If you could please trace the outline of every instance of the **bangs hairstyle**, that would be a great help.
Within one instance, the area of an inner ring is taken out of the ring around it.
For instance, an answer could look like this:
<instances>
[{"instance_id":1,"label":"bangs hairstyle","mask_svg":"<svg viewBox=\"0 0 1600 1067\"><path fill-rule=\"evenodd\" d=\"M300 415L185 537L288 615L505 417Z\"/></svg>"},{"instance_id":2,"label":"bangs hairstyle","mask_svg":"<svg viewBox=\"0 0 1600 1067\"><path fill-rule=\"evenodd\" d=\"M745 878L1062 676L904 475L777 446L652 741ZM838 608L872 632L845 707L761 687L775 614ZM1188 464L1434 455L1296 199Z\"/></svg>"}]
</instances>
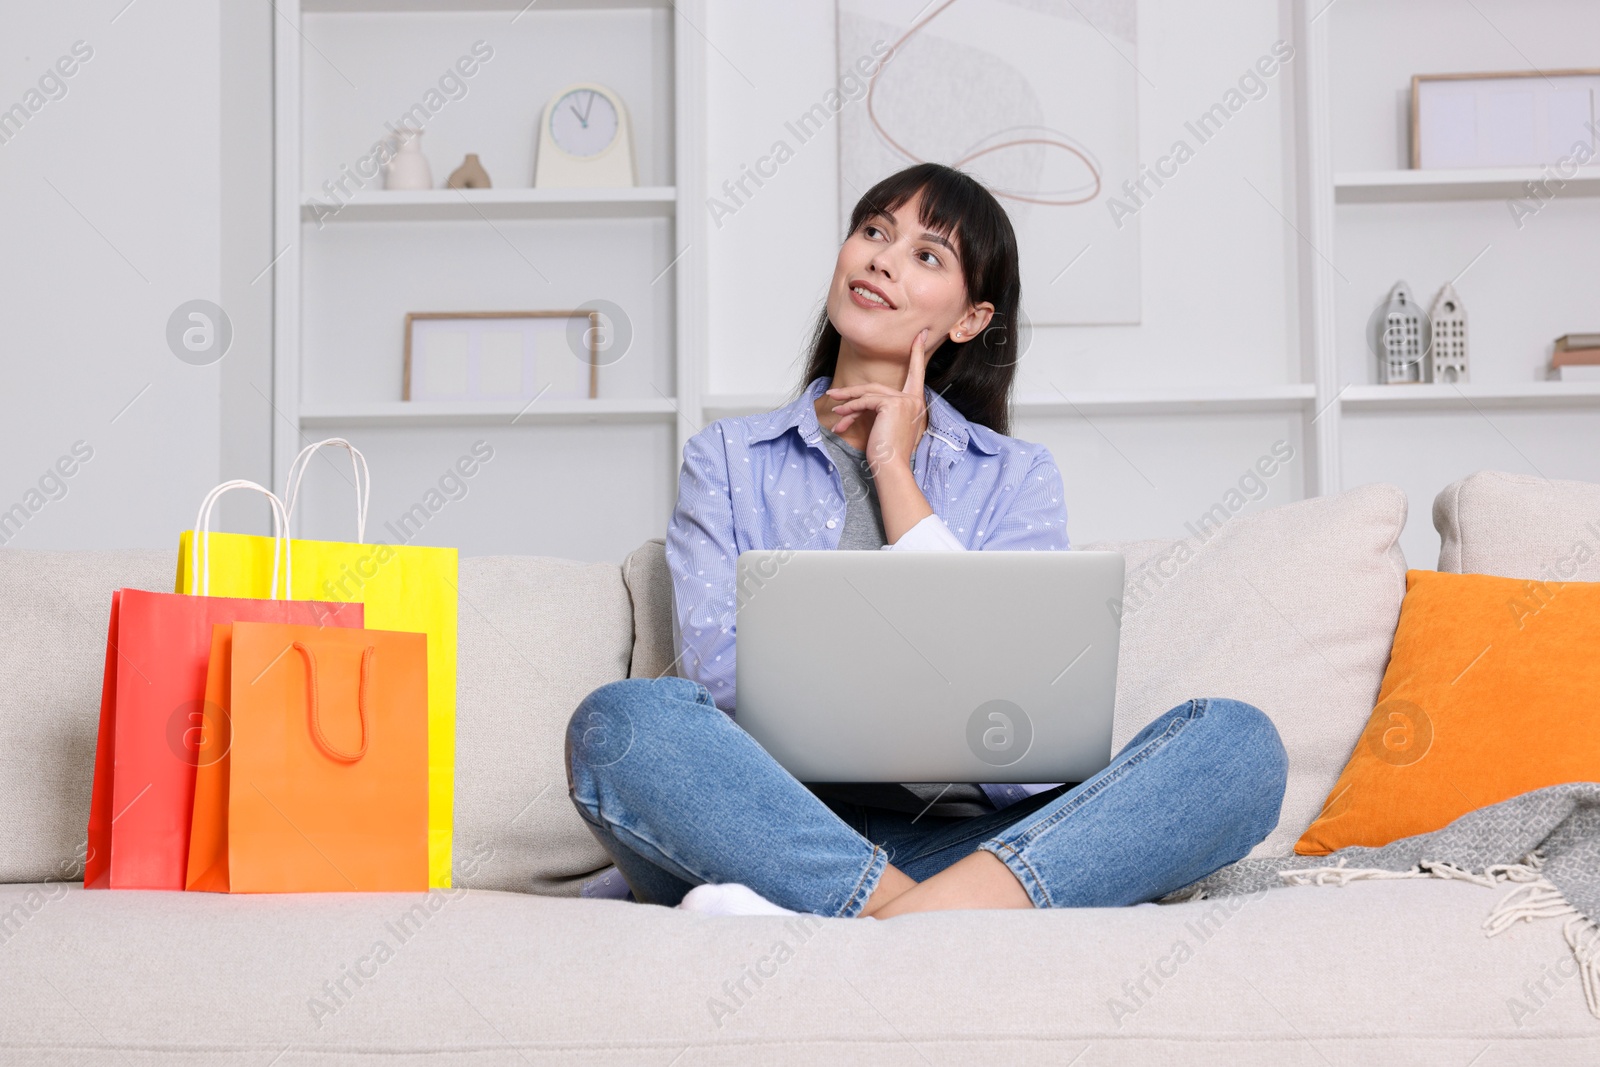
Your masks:
<instances>
[{"instance_id":1,"label":"bangs hairstyle","mask_svg":"<svg viewBox=\"0 0 1600 1067\"><path fill-rule=\"evenodd\" d=\"M948 166L930 162L909 167L881 180L864 194L853 210L845 239L856 233L871 214L896 211L921 190L921 224L956 244L969 304L989 301L995 309L987 326L971 339L959 343L946 336L925 367L924 383L969 420L1009 436L1011 395L1019 353L1017 318L1020 301L1018 250L1013 228L1004 209L976 179ZM791 400L798 398L813 379L835 374L841 339L824 306L814 327L805 373ZM900 219L901 228L911 226L910 220Z\"/></svg>"}]
</instances>

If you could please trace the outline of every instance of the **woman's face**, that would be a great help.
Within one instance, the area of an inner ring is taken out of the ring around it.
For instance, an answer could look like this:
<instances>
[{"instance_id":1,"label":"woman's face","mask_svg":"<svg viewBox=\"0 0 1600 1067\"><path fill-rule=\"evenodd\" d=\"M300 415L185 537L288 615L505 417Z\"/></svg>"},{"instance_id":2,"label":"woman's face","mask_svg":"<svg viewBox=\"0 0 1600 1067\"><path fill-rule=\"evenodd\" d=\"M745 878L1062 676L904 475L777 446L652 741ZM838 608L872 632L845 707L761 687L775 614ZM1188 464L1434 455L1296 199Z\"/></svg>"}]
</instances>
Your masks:
<instances>
[{"instance_id":1,"label":"woman's face","mask_svg":"<svg viewBox=\"0 0 1600 1067\"><path fill-rule=\"evenodd\" d=\"M930 331L924 349L930 356L946 338L959 331L958 340L968 340L985 327L994 308L989 303L969 304L956 243L928 231L919 220L920 191L894 212L869 215L845 241L839 253L827 303L828 318L844 339L860 354L908 361L913 340L925 326ZM877 289L888 304L851 291L861 283Z\"/></svg>"}]
</instances>

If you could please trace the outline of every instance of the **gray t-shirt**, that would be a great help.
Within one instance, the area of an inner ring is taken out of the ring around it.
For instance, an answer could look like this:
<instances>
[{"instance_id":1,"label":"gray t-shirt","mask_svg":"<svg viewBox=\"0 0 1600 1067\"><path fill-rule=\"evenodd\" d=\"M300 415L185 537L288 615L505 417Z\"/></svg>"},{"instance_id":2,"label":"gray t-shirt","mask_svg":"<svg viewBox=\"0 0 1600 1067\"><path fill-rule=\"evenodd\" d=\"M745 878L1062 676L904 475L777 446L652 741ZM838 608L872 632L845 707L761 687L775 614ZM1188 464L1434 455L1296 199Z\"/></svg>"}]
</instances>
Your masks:
<instances>
[{"instance_id":1,"label":"gray t-shirt","mask_svg":"<svg viewBox=\"0 0 1600 1067\"><path fill-rule=\"evenodd\" d=\"M846 802L934 816L967 816L990 813L996 809L976 783L816 783L807 785L818 795ZM827 429L822 427L823 440L841 475L846 505L839 550L880 550L887 542L880 508L867 456Z\"/></svg>"},{"instance_id":2,"label":"gray t-shirt","mask_svg":"<svg viewBox=\"0 0 1600 1067\"><path fill-rule=\"evenodd\" d=\"M888 542L869 462L865 453L855 448L833 432L821 427L824 443L840 472L846 506L838 550L879 550Z\"/></svg>"}]
</instances>

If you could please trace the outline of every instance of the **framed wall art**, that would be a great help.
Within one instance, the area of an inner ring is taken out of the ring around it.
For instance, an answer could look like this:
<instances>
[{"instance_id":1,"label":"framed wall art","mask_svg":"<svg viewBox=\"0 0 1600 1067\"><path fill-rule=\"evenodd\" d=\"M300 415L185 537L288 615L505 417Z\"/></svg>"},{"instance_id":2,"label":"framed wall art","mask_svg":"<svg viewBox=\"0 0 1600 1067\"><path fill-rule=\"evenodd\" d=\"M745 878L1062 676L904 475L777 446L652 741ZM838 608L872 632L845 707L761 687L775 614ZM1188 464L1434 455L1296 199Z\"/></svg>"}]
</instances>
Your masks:
<instances>
[{"instance_id":1,"label":"framed wall art","mask_svg":"<svg viewBox=\"0 0 1600 1067\"><path fill-rule=\"evenodd\" d=\"M916 162L935 161L966 171L984 183L1008 213L1018 244L1027 319L1034 325L1138 324L1142 319L1141 206L1164 178L1145 179L1140 168L1138 0L1096 0L1092 3L979 0L935 4L922 0L836 0L838 84L800 119L787 124L780 143L792 152L822 131L815 119L832 114L838 145L839 235L844 237L849 215L863 193L880 179ZM1222 121L1211 117L1214 128L1172 131L1188 144L1150 161L1151 167L1169 178ZM1067 283L1053 284L1079 256L1085 257ZM1234 91L1239 104L1219 105L1223 120L1246 101ZM1127 193L1129 182L1143 182L1144 192Z\"/></svg>"},{"instance_id":2,"label":"framed wall art","mask_svg":"<svg viewBox=\"0 0 1600 1067\"><path fill-rule=\"evenodd\" d=\"M406 314L402 399L408 401L524 401L539 397L551 399L593 399L598 397L600 312L589 310L544 310L540 311L488 311L414 312Z\"/></svg>"},{"instance_id":3,"label":"framed wall art","mask_svg":"<svg viewBox=\"0 0 1600 1067\"><path fill-rule=\"evenodd\" d=\"M1593 160L1600 150L1596 127L1600 119L1600 69L1570 69L1566 70L1416 75L1412 78L1411 109L1411 165L1412 169L1538 166L1570 160L1581 164Z\"/></svg>"}]
</instances>

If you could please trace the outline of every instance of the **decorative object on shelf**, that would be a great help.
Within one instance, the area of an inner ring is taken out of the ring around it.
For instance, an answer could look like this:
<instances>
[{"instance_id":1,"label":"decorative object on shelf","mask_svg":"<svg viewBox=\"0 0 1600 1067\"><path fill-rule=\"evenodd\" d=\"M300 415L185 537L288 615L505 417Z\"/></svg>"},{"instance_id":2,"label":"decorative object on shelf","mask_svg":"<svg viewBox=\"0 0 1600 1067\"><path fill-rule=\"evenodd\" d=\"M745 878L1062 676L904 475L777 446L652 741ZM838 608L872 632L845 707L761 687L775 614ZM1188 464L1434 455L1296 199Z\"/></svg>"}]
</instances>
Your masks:
<instances>
[{"instance_id":1,"label":"decorative object on shelf","mask_svg":"<svg viewBox=\"0 0 1600 1067\"><path fill-rule=\"evenodd\" d=\"M1428 348L1428 381L1448 384L1468 381L1468 341L1466 311L1451 283L1446 283L1437 294L1429 312L1431 327L1431 343Z\"/></svg>"},{"instance_id":2,"label":"decorative object on shelf","mask_svg":"<svg viewBox=\"0 0 1600 1067\"><path fill-rule=\"evenodd\" d=\"M1600 381L1600 333L1577 333L1563 335L1555 341L1550 366L1550 377L1562 381Z\"/></svg>"},{"instance_id":3,"label":"decorative object on shelf","mask_svg":"<svg viewBox=\"0 0 1600 1067\"><path fill-rule=\"evenodd\" d=\"M490 177L482 166L477 154L469 152L459 167L448 176L447 187L454 189L485 189L491 187Z\"/></svg>"},{"instance_id":4,"label":"decorative object on shelf","mask_svg":"<svg viewBox=\"0 0 1600 1067\"><path fill-rule=\"evenodd\" d=\"M1600 91L1600 69L1569 69L1481 73L1417 75L1412 78L1411 107L1411 168L1483 168L1585 163L1600 156L1600 140L1593 122L1591 101Z\"/></svg>"},{"instance_id":5,"label":"decorative object on shelf","mask_svg":"<svg viewBox=\"0 0 1600 1067\"><path fill-rule=\"evenodd\" d=\"M1380 359L1380 383L1385 384L1417 383L1424 380L1424 356L1427 346L1425 331L1426 318L1416 304L1405 281L1399 281L1393 288L1381 315L1375 318L1381 330L1375 347Z\"/></svg>"},{"instance_id":6,"label":"decorative object on shelf","mask_svg":"<svg viewBox=\"0 0 1600 1067\"><path fill-rule=\"evenodd\" d=\"M423 130L403 127L396 130L397 146L395 154L384 166L385 190L430 190L434 188L431 167L419 148Z\"/></svg>"},{"instance_id":7,"label":"decorative object on shelf","mask_svg":"<svg viewBox=\"0 0 1600 1067\"><path fill-rule=\"evenodd\" d=\"M633 187L637 185L630 124L627 111L620 97L608 88L594 83L576 83L557 92L546 104L541 120L534 179L534 187L589 188Z\"/></svg>"},{"instance_id":8,"label":"decorative object on shelf","mask_svg":"<svg viewBox=\"0 0 1600 1067\"><path fill-rule=\"evenodd\" d=\"M402 399L408 401L530 401L536 399L594 399L598 397L599 340L602 330L599 310L413 312L406 315Z\"/></svg>"}]
</instances>

